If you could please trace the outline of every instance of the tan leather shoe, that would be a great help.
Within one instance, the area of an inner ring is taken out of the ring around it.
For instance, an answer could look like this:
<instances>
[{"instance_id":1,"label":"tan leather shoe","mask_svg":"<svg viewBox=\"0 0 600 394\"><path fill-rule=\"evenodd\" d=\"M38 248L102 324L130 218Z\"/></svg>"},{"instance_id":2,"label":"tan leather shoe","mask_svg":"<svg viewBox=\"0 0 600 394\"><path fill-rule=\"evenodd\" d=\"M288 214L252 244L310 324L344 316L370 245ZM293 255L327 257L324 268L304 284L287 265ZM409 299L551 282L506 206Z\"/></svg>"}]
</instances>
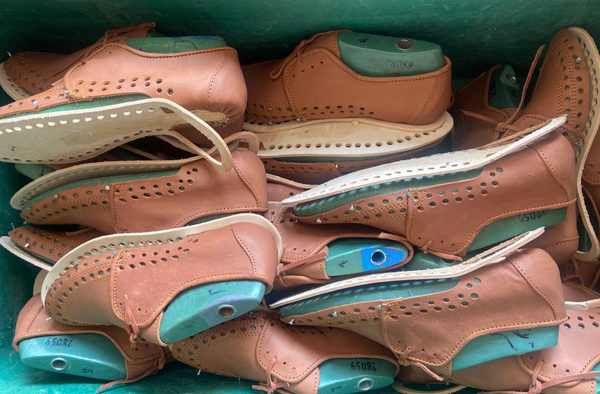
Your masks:
<instances>
[{"instance_id":1,"label":"tan leather shoe","mask_svg":"<svg viewBox=\"0 0 600 394\"><path fill-rule=\"evenodd\" d=\"M301 222L323 226L343 223L366 224L406 238L415 246L444 258L457 259L467 253L506 239L541 226L549 226L563 221L569 207L575 204L576 196L574 163L571 145L563 136L551 132L561 121L553 122L512 144L438 155L380 166L343 176L283 201L283 206L294 206L294 218ZM530 176L523 177L524 168ZM545 138L542 133L552 133Z\"/></svg>"},{"instance_id":2,"label":"tan leather shoe","mask_svg":"<svg viewBox=\"0 0 600 394\"><path fill-rule=\"evenodd\" d=\"M282 238L283 244L283 252L274 285L274 290L282 290L302 285L327 283L334 278L384 271L398 268L410 261L413 255L413 247L406 239L389 234L368 226L356 225L311 226L293 219L292 210L281 207L281 200L306 190L289 184L271 181L267 184L269 208L265 216L276 227Z\"/></svg>"},{"instance_id":3,"label":"tan leather shoe","mask_svg":"<svg viewBox=\"0 0 600 394\"><path fill-rule=\"evenodd\" d=\"M252 387L271 393L277 391L299 394L315 394L319 392L333 392L337 386L337 392L348 393L366 391L384 386L373 384L378 380L385 379L363 378L364 375L379 375L383 377L387 374L386 384L391 384L397 365L385 347L359 335L335 328L299 327L295 328L281 323L276 316L262 312L254 312L187 339L175 343L171 346L175 358L202 371L252 380L261 382L261 385ZM333 381L337 384L327 390L322 386ZM356 361L368 366L363 369L355 367ZM345 374L347 381L342 380Z\"/></svg>"},{"instance_id":4,"label":"tan leather shoe","mask_svg":"<svg viewBox=\"0 0 600 394\"><path fill-rule=\"evenodd\" d=\"M108 43L124 41L129 38L138 38L148 36L149 32L154 32L155 23L145 23L139 25L110 30L106 32L102 38L92 45L69 55L40 52L20 52L13 55L0 65L0 85L9 96L16 100L26 98L34 94L51 89L53 83L62 79L66 72L73 66L95 50Z\"/></svg>"},{"instance_id":5,"label":"tan leather shoe","mask_svg":"<svg viewBox=\"0 0 600 394\"><path fill-rule=\"evenodd\" d=\"M56 262L69 252L87 241L106 235L89 227L82 230L72 232L54 231L48 231L34 227L28 226L22 226L10 231L8 235L0 238L0 245L10 252L24 260L44 270L49 271Z\"/></svg>"},{"instance_id":6,"label":"tan leather shoe","mask_svg":"<svg viewBox=\"0 0 600 394\"><path fill-rule=\"evenodd\" d=\"M464 263L446 268L378 274L334 283L292 296L271 306L279 308L283 321L295 326L310 325L339 327L364 335L390 348L396 355L401 365L415 365L427 371L439 380L450 375L454 371L489 360L528 352L531 348L527 342L512 346L506 345L501 349L492 344L499 333L510 335L513 330L533 330L540 330L543 335L536 340L538 347L554 346L552 342L543 344L548 336L555 338L555 327L567 320L557 265L546 252L538 249L514 251L525 244L526 238L497 247Z\"/></svg>"},{"instance_id":7,"label":"tan leather shoe","mask_svg":"<svg viewBox=\"0 0 600 394\"><path fill-rule=\"evenodd\" d=\"M39 294L28 301L20 312L17 320L13 342L13 347L19 354L20 346L28 345L27 340L46 337L50 345L44 348L50 358L53 350L57 356L52 360L48 360L47 370L107 380L101 372L107 373L107 368L103 371L87 371L83 368L78 368L73 364L81 364L79 357L98 357L98 354L93 354L94 343L101 347L99 339L95 342L88 339L90 334L106 338L109 342L123 357L126 375L123 379L104 386L105 389L113 384L134 382L152 374L161 369L170 357L170 350L154 344L144 344L134 349L131 346L127 332L121 328L113 326L97 325L76 327L63 324L52 318L44 308ZM79 341L86 341L81 339L81 334L88 334L87 354L75 354L62 348L62 344L70 350L77 347ZM41 352L38 347L38 354L34 355L36 358L41 357ZM75 355L79 360L73 359L68 355ZM31 353L28 348L27 353Z\"/></svg>"},{"instance_id":8,"label":"tan leather shoe","mask_svg":"<svg viewBox=\"0 0 600 394\"><path fill-rule=\"evenodd\" d=\"M324 173L308 167L330 167L332 172L348 172L353 167L363 168L393 157L397 160L441 142L452 129L453 120L445 111L451 103L451 86L450 59L440 57L441 65L437 70L417 75L403 76L367 76L355 72L343 59L338 41L342 34L353 34L347 31L332 31L316 34L298 45L293 53L285 59L244 66L243 70L248 90L248 104L246 108L244 129L255 132L261 141L260 157L265 160L268 172L305 182L324 181L318 176ZM315 178L309 179L296 178L294 172L301 172L302 163L310 163L305 166ZM278 167L287 168L287 176ZM277 172L270 172L273 165Z\"/></svg>"},{"instance_id":9,"label":"tan leather shoe","mask_svg":"<svg viewBox=\"0 0 600 394\"><path fill-rule=\"evenodd\" d=\"M255 153L251 151L234 151L232 155L233 171L223 172L206 160L189 159L178 162L138 162L96 163L72 167L54 172L31 183L21 190L17 206L23 209L22 217L32 224L76 224L92 227L106 234L128 232L151 231L182 226L194 220L228 214L244 212L263 212L267 211L266 184L264 168ZM91 173L97 178L89 179Z\"/></svg>"},{"instance_id":10,"label":"tan leather shoe","mask_svg":"<svg viewBox=\"0 0 600 394\"><path fill-rule=\"evenodd\" d=\"M133 342L143 339L159 344L171 343L252 310L260 303L263 293L271 290L280 254L280 238L273 226L261 216L250 214L241 214L193 226L156 232L112 235L95 239L66 254L50 271L42 288L42 298L48 314L61 323L74 325L111 324L127 329ZM243 282L251 282L260 294L251 298L257 302L252 305L244 298L236 304L236 287L241 287ZM183 305L177 300L193 290L195 297ZM181 321L179 310L191 313L188 321ZM216 289L222 282L227 289ZM166 333L167 319L170 329ZM217 264L225 260L228 264Z\"/></svg>"},{"instance_id":11,"label":"tan leather shoe","mask_svg":"<svg viewBox=\"0 0 600 394\"><path fill-rule=\"evenodd\" d=\"M451 112L456 122L453 141L453 149L466 149L478 147L497 140L502 137L513 134L557 116L566 115L568 121L557 130L568 138L576 153L576 176L578 195L578 205L585 228L590 237L594 239L594 232L587 213L581 188L581 178L590 180L594 179L592 167L597 154L589 154L596 133L600 125L600 99L597 75L600 56L593 40L586 31L580 28L567 28L559 31L552 40L542 66L539 77L529 102L524 106L525 93L541 51L539 50L526 82L522 101L518 108L495 108L488 103L488 96L490 81L494 72L499 66L494 67L464 87L458 92ZM600 253L600 245L595 239L589 250L578 251L578 258L587 261L595 259ZM584 165L589 168L584 173Z\"/></svg>"},{"instance_id":12,"label":"tan leather shoe","mask_svg":"<svg viewBox=\"0 0 600 394\"><path fill-rule=\"evenodd\" d=\"M224 127L237 122L242 117L246 102L246 87L236 51L218 39L219 46L196 50L194 37L188 37L189 46L174 45L174 39L167 37L137 38L105 43L93 49L66 71L62 79L55 82L48 90L0 108L0 160L10 162L41 163L65 163L82 161L134 140L151 135L177 138L192 148L199 149L176 130L186 128L189 137L189 128L195 129L199 139L190 138L195 141L201 140L199 134L215 133L212 127ZM151 40L149 44L133 44L132 40ZM211 142L216 143L216 136L208 136Z\"/></svg>"},{"instance_id":13,"label":"tan leather shoe","mask_svg":"<svg viewBox=\"0 0 600 394\"><path fill-rule=\"evenodd\" d=\"M595 392L598 384L596 379L600 377L600 331L598 319L600 319L600 307L591 307L585 310L567 309L568 321L560 325L558 344L554 347L518 356L496 360L453 373L450 381L485 390L538 393L566 393L571 394ZM600 297L599 293L568 283L564 288L565 299L569 301L582 302Z\"/></svg>"}]
</instances>

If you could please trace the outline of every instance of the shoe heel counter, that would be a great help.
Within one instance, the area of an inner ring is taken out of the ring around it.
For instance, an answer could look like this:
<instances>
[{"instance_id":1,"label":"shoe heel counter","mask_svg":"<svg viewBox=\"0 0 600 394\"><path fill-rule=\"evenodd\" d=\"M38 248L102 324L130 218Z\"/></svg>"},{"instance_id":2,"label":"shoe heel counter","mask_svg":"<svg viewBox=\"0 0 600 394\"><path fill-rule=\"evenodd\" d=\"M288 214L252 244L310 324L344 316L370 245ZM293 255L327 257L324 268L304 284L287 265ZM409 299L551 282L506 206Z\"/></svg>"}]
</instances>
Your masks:
<instances>
[{"instance_id":1,"label":"shoe heel counter","mask_svg":"<svg viewBox=\"0 0 600 394\"><path fill-rule=\"evenodd\" d=\"M251 269L250 273L267 285L267 294L272 289L275 278L277 266L279 263L279 257L276 240L274 238L272 233L266 228L259 225L248 223L237 223L231 227L239 244L245 252L251 265Z\"/></svg>"},{"instance_id":2,"label":"shoe heel counter","mask_svg":"<svg viewBox=\"0 0 600 394\"><path fill-rule=\"evenodd\" d=\"M218 112L226 114L227 120L223 125L230 124L240 119L244 114L247 102L247 90L245 81L238 58L237 52L232 48L223 48L223 63L214 73L211 80L206 100L205 109L211 112Z\"/></svg>"},{"instance_id":3,"label":"shoe heel counter","mask_svg":"<svg viewBox=\"0 0 600 394\"><path fill-rule=\"evenodd\" d=\"M451 63L449 59L447 59L447 64L440 72L436 79L435 87L432 92L427 101L423 104L423 108L415 120L413 124L428 124L434 122L439 119L446 110L449 109L452 103L451 74Z\"/></svg>"},{"instance_id":4,"label":"shoe heel counter","mask_svg":"<svg viewBox=\"0 0 600 394\"><path fill-rule=\"evenodd\" d=\"M235 169L242 180L253 195L256 202L256 206L266 211L267 207L267 189L266 172L261 160L254 152L248 151L238 151L233 152L234 164Z\"/></svg>"},{"instance_id":5,"label":"shoe heel counter","mask_svg":"<svg viewBox=\"0 0 600 394\"><path fill-rule=\"evenodd\" d=\"M540 158L556 181L564 189L568 201L576 199L576 162L573 149L567 139L561 135L554 132L549 137L530 147L537 152Z\"/></svg>"},{"instance_id":6,"label":"shoe heel counter","mask_svg":"<svg viewBox=\"0 0 600 394\"><path fill-rule=\"evenodd\" d=\"M511 263L515 267L534 290L538 294L545 299L548 305L554 312L554 321L561 322L567 318L565 306L565 302L559 270L558 266L548 253L540 249L527 249L519 254L519 259L512 259Z\"/></svg>"}]
</instances>

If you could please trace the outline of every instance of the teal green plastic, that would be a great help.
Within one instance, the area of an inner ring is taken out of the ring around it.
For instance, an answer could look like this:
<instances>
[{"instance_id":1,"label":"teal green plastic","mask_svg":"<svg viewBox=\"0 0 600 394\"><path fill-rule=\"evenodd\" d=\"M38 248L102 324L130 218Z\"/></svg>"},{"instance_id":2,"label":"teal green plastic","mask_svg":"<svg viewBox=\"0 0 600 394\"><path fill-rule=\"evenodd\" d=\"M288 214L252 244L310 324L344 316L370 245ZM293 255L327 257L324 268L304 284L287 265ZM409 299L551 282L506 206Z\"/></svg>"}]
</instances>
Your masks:
<instances>
[{"instance_id":1,"label":"teal green plastic","mask_svg":"<svg viewBox=\"0 0 600 394\"><path fill-rule=\"evenodd\" d=\"M429 253L417 252L409 262L402 267L407 271L411 271L420 270L441 268L446 267L453 265L452 262L443 259L439 257Z\"/></svg>"},{"instance_id":2,"label":"teal green plastic","mask_svg":"<svg viewBox=\"0 0 600 394\"><path fill-rule=\"evenodd\" d=\"M122 354L108 338L98 334L70 334L72 335L48 336L27 339L19 342L20 359L23 364L33 368L54 372L110 381L123 379L127 377L126 363Z\"/></svg>"},{"instance_id":3,"label":"teal green plastic","mask_svg":"<svg viewBox=\"0 0 600 394\"><path fill-rule=\"evenodd\" d=\"M320 382L317 394L347 394L363 392L370 392L377 389L391 385L394 380L395 366L391 363L384 360L372 358L350 358L346 359L336 359L328 360L319 365Z\"/></svg>"},{"instance_id":4,"label":"teal green plastic","mask_svg":"<svg viewBox=\"0 0 600 394\"><path fill-rule=\"evenodd\" d=\"M493 107L498 109L513 108L517 108L521 99L521 89L513 69L510 65L505 65L495 70L492 74L490 81L488 96L488 103Z\"/></svg>"},{"instance_id":5,"label":"teal green plastic","mask_svg":"<svg viewBox=\"0 0 600 394\"><path fill-rule=\"evenodd\" d=\"M160 327L160 338L165 343L172 343L191 336L251 311L259 306L267 286L263 282L242 280L244 281L233 281L212 283L194 287L179 294L167 307L164 312Z\"/></svg>"},{"instance_id":6,"label":"teal green plastic","mask_svg":"<svg viewBox=\"0 0 600 394\"><path fill-rule=\"evenodd\" d=\"M147 53L153 53L166 54L209 49L227 46L226 42L223 38L216 36L188 36L184 37L160 37L136 38L126 39L126 44L134 48Z\"/></svg>"},{"instance_id":7,"label":"teal green plastic","mask_svg":"<svg viewBox=\"0 0 600 394\"><path fill-rule=\"evenodd\" d=\"M476 237L467 250L474 251L501 241L506 240L528 231L534 230L538 228L551 226L562 222L566 215L567 208L560 208L552 210L546 210L521 214L496 221L483 228Z\"/></svg>"},{"instance_id":8,"label":"teal green plastic","mask_svg":"<svg viewBox=\"0 0 600 394\"><path fill-rule=\"evenodd\" d=\"M504 357L515 356L556 346L558 342L559 326L553 326L551 327L541 327L532 329L508 331L481 336L470 341L465 346L452 360L452 372L456 371Z\"/></svg>"},{"instance_id":9,"label":"teal green plastic","mask_svg":"<svg viewBox=\"0 0 600 394\"><path fill-rule=\"evenodd\" d=\"M426 384L404 383L403 385L408 388L414 390L418 392L428 393L429 392L434 393L438 391L451 389L456 386L452 385L448 383L441 382L438 384L433 384L435 383L424 385ZM468 387L466 387L454 392L457 394L479 394L483 392L481 389L476 389Z\"/></svg>"},{"instance_id":10,"label":"teal green plastic","mask_svg":"<svg viewBox=\"0 0 600 394\"><path fill-rule=\"evenodd\" d=\"M328 246L329 250L325 265L326 274L331 277L381 270L402 263L408 255L408 249L402 244L393 241L352 238L332 241Z\"/></svg>"},{"instance_id":11,"label":"teal green plastic","mask_svg":"<svg viewBox=\"0 0 600 394\"><path fill-rule=\"evenodd\" d=\"M403 179L361 188L311 202L300 204L296 206L294 211L297 216L305 217L323 213L350 203L354 201L361 200L372 197L385 194L404 191L408 189L417 189L441 184L445 183L456 182L475 178L481 174L483 167L476 169L458 173L421 177Z\"/></svg>"},{"instance_id":12,"label":"teal green plastic","mask_svg":"<svg viewBox=\"0 0 600 394\"><path fill-rule=\"evenodd\" d=\"M116 183L122 183L141 180L152 179L158 179L162 177L172 176L177 173L180 169L174 169L172 170L135 174L130 174L106 177L88 179L64 185L41 194L32 199L25 204L25 207L42 200L47 197L64 191L82 187Z\"/></svg>"},{"instance_id":13,"label":"teal green plastic","mask_svg":"<svg viewBox=\"0 0 600 394\"><path fill-rule=\"evenodd\" d=\"M341 60L355 72L363 76L376 77L386 77L409 76L433 72L445 66L445 62L440 45L425 41L355 32L346 32L338 34L338 42Z\"/></svg>"},{"instance_id":14,"label":"teal green plastic","mask_svg":"<svg viewBox=\"0 0 600 394\"><path fill-rule=\"evenodd\" d=\"M400 298L406 298L446 291L455 287L459 280L458 278L453 278L449 279L436 279L390 283L385 283L370 285L359 286L326 294L283 306L279 310L283 318L293 315L300 315L334 307L345 306L355 303L380 300L382 301ZM339 315L343 316L347 313L340 310Z\"/></svg>"},{"instance_id":15,"label":"teal green plastic","mask_svg":"<svg viewBox=\"0 0 600 394\"><path fill-rule=\"evenodd\" d=\"M548 42L559 29L572 26L581 26L600 41L600 8L592 1L573 6L572 2L535 0L527 2L512 0L482 2L474 0L455 1L441 0L416 1L402 0L389 1L365 0L359 2L311 0L247 1L149 0L145 1L123 0L45 2L39 1L5 0L0 18L0 61L5 61L10 55L24 50L50 52L71 53L97 41L107 30L152 21L157 21L159 31L171 36L206 34L223 36L231 46L237 49L243 64L286 57L301 40L317 32L343 28L391 36L410 36L437 43L452 61L453 87L458 87L486 70L498 61L510 61L519 76L525 76L538 46ZM21 394L62 393L67 390L79 393L92 393L100 386L96 380L32 369L23 365L10 344L19 310L31 296L31 290L37 269L0 248L0 292L3 323L0 329L0 385L4 394ZM257 392L251 388L253 382L203 373L199 376L194 368L178 363L171 363L156 375L130 385L120 386L110 390L110 394L192 394L201 390L203 394L251 394ZM18 212L9 206L10 197L30 180L16 172L12 164L0 163L0 211L3 219L0 223L0 234L5 234L22 221ZM396 394L392 388L376 390L378 394ZM12 101L0 91L0 105Z\"/></svg>"}]
</instances>

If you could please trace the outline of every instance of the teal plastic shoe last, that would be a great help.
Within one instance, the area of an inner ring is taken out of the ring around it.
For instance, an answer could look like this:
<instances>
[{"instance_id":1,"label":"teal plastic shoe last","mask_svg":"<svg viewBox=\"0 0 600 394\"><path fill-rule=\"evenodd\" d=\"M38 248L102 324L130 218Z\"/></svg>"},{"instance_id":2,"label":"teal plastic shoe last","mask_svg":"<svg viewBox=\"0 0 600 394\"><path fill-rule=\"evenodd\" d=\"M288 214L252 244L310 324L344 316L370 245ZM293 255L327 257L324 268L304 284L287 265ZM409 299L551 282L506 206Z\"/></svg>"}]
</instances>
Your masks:
<instances>
[{"instance_id":1,"label":"teal plastic shoe last","mask_svg":"<svg viewBox=\"0 0 600 394\"><path fill-rule=\"evenodd\" d=\"M229 281L213 283L192 288L181 293L168 305L164 312L160 327L161 340L166 343L172 343L190 336L251 311L259 306L267 286L263 283L256 281Z\"/></svg>"},{"instance_id":2,"label":"teal plastic shoe last","mask_svg":"<svg viewBox=\"0 0 600 394\"><path fill-rule=\"evenodd\" d=\"M407 257L409 253L407 247L394 241L363 239L343 239L331 242L328 246L329 250L328 256L325 263L326 274L331 277L347 275L382 270L395 265L401 264Z\"/></svg>"},{"instance_id":3,"label":"teal plastic shoe last","mask_svg":"<svg viewBox=\"0 0 600 394\"><path fill-rule=\"evenodd\" d=\"M394 380L395 366L391 363L385 360L370 358L353 358L349 359L335 359L326 361L319 366L320 381L317 394L347 394L371 391L391 385Z\"/></svg>"},{"instance_id":4,"label":"teal plastic shoe last","mask_svg":"<svg viewBox=\"0 0 600 394\"><path fill-rule=\"evenodd\" d=\"M21 361L29 367L55 372L109 381L125 379L127 375L125 359L121 353L109 339L99 334L72 334L70 335L48 336L26 339L19 343L19 350Z\"/></svg>"},{"instance_id":5,"label":"teal plastic shoe last","mask_svg":"<svg viewBox=\"0 0 600 394\"><path fill-rule=\"evenodd\" d=\"M354 71L361 75L373 77L394 77L424 74L438 70L446 65L440 45L425 41L353 32L341 32L338 36L338 42L341 60Z\"/></svg>"}]
</instances>

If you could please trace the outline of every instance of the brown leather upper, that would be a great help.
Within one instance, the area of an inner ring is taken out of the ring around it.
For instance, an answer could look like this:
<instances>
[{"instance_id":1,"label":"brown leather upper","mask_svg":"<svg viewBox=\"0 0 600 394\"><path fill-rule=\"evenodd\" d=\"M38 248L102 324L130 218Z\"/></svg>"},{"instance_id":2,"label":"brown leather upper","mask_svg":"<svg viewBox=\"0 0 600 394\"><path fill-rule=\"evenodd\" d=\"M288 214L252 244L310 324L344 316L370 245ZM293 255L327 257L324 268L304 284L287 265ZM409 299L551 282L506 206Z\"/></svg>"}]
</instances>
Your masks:
<instances>
[{"instance_id":1,"label":"brown leather upper","mask_svg":"<svg viewBox=\"0 0 600 394\"><path fill-rule=\"evenodd\" d=\"M586 311L567 310L568 321L560 326L557 346L519 356L509 357L493 361L452 373L451 381L486 390L528 390L532 388L531 383L534 367L543 361L543 365L536 380L542 383L563 377L591 371L600 361L600 308L593 308ZM596 392L597 384L595 379L575 381L544 389L543 393L554 394L587 394ZM565 299L571 301L583 301L598 298L599 294L579 286L569 284L564 286Z\"/></svg>"},{"instance_id":2,"label":"brown leather upper","mask_svg":"<svg viewBox=\"0 0 600 394\"><path fill-rule=\"evenodd\" d=\"M270 231L259 225L248 223L235 223L224 227L161 245L145 246L98 254L81 260L77 265L72 266L56 281L46 295L45 306L50 316L63 323L73 325L112 324L125 328L132 323L126 323L128 302L136 324L141 330L141 337L151 342L161 344L159 329L163 311L178 294L187 289L203 284L221 281L242 280L253 280L265 283L269 290L272 286L278 259L277 244Z\"/></svg>"},{"instance_id":3,"label":"brown leather upper","mask_svg":"<svg viewBox=\"0 0 600 394\"><path fill-rule=\"evenodd\" d=\"M305 314L288 316L283 319L287 323L293 319L294 325L311 325L340 327L362 334L390 348L398 357L401 362L407 364L420 363L447 377L451 372L452 358L471 340L477 337L497 332L546 326L555 326L567 320L558 269L555 263L546 252L538 249L529 249L508 256L504 261L480 269L461 277L454 288L436 293L405 298L359 302L328 308Z\"/></svg>"},{"instance_id":4,"label":"brown leather upper","mask_svg":"<svg viewBox=\"0 0 600 394\"><path fill-rule=\"evenodd\" d=\"M250 151L233 151L232 155L234 162L233 171L223 172L204 159L182 165L179 171L174 175L124 182L77 187L53 193L39 201L31 204L22 212L21 217L32 224L78 224L92 227L106 234L116 233L150 231L180 227L195 219L217 215L244 212L263 212L267 211L266 184L264 168L255 153Z\"/></svg>"},{"instance_id":5,"label":"brown leather upper","mask_svg":"<svg viewBox=\"0 0 600 394\"><path fill-rule=\"evenodd\" d=\"M319 218L322 224L349 223L367 224L388 232L406 237L414 245L421 248L426 246L429 251L463 255L482 228L498 220L528 212L568 207L575 204L576 198L574 153L568 141L561 135L555 134L485 166L477 177L467 180L445 183L429 187L404 189L400 191L357 200L320 214L309 216L294 216L298 221L314 224ZM350 210L351 204L356 209Z\"/></svg>"},{"instance_id":6,"label":"brown leather upper","mask_svg":"<svg viewBox=\"0 0 600 394\"><path fill-rule=\"evenodd\" d=\"M245 115L246 120L279 122L298 119L302 120L353 117L366 117L394 122L414 124L428 124L438 119L451 103L451 62L447 57L445 67L433 72L414 76L398 77L368 77L360 75L350 69L340 58L340 52L337 42L338 31L318 34L300 44L293 55L284 60L276 60L245 66L243 71L248 89L248 103Z\"/></svg>"},{"instance_id":7,"label":"brown leather upper","mask_svg":"<svg viewBox=\"0 0 600 394\"><path fill-rule=\"evenodd\" d=\"M52 318L43 307L40 295L38 294L28 301L19 314L17 321L13 343L13 348L18 352L20 342L26 339L46 336L84 334L97 334L108 338L123 355L127 372L127 379L133 379L147 372L160 363L160 358L164 359L169 350L151 343L142 344L136 349L132 349L127 332L121 328L113 326L71 326L63 324Z\"/></svg>"},{"instance_id":8,"label":"brown leather upper","mask_svg":"<svg viewBox=\"0 0 600 394\"><path fill-rule=\"evenodd\" d=\"M368 339L348 331L335 328L295 327L283 324L274 316L260 312L256 312L219 325L185 340L174 343L172 347L174 356L178 360L206 372L265 382L269 373L274 382L284 383L284 389L288 392L300 394L316 394L320 383L319 365L328 360L343 358L375 358L385 360L397 365L384 347Z\"/></svg>"},{"instance_id":9,"label":"brown leather upper","mask_svg":"<svg viewBox=\"0 0 600 394\"><path fill-rule=\"evenodd\" d=\"M34 94L45 91L51 88L53 83L61 79L68 70L87 55L103 45L110 42L122 42L127 39L147 37L149 31L154 29L156 23L146 23L139 25L107 31L103 37L92 45L69 55L51 53L35 52L20 52L10 57L3 63L7 75L12 78L14 82L26 90Z\"/></svg>"},{"instance_id":10,"label":"brown leather upper","mask_svg":"<svg viewBox=\"0 0 600 394\"><path fill-rule=\"evenodd\" d=\"M246 100L246 90L236 51L230 47L225 47L194 51L166 54L146 53L133 48L123 43L116 42L106 44L75 65L66 72L62 80L58 81L49 89L43 92L0 108L0 117L11 115L34 112L64 104L91 100L95 98L129 95L143 95L152 98L169 99L189 110L202 110L226 114L225 124L234 122L242 116Z\"/></svg>"},{"instance_id":11,"label":"brown leather upper","mask_svg":"<svg viewBox=\"0 0 600 394\"><path fill-rule=\"evenodd\" d=\"M557 264L562 265L569 262L572 257L577 251L579 238L577 227L577 206L574 204L568 207L565 218L562 222L545 228L544 233L529 243L528 247L541 249L547 252Z\"/></svg>"},{"instance_id":12,"label":"brown leather upper","mask_svg":"<svg viewBox=\"0 0 600 394\"><path fill-rule=\"evenodd\" d=\"M557 129L557 133L563 133L574 147L581 140L581 136L575 133L582 133L587 121L590 108L590 76L586 64L582 46L577 37L567 29L562 29L553 37L543 63L538 80L529 102L511 125L517 130L523 130L552 118L567 114L567 123ZM503 135L511 135L515 130L509 130L500 132L494 130L497 124L509 120L515 109L497 109L490 106L487 101L488 97L489 82L493 72L499 66L495 66L459 91L451 111L455 124L453 148L459 150L477 147L496 140ZM485 121L463 114L462 109L489 117L492 121Z\"/></svg>"},{"instance_id":13,"label":"brown leather upper","mask_svg":"<svg viewBox=\"0 0 600 394\"><path fill-rule=\"evenodd\" d=\"M274 285L274 290L281 290L307 284L320 284L329 282L332 278L327 275L325 265L329 250L327 245L334 240L347 238L390 239L389 235L371 227L351 224L347 225L315 226L298 222L293 219L293 214L291 209L282 208L280 203L276 202L302 191L302 189L279 184L268 183L269 209L265 217L275 225L282 238L283 244L283 252ZM402 263L386 269L395 269L409 262L413 255L413 248L407 241L399 237L390 237L407 247L409 254ZM295 268L288 268L295 264Z\"/></svg>"},{"instance_id":14,"label":"brown leather upper","mask_svg":"<svg viewBox=\"0 0 600 394\"><path fill-rule=\"evenodd\" d=\"M91 228L87 228L83 230L74 232L49 231L29 226L21 226L7 233L13 242L28 252L40 256L49 261L56 262L66 254L80 245L92 239L105 235L105 234Z\"/></svg>"}]
</instances>

